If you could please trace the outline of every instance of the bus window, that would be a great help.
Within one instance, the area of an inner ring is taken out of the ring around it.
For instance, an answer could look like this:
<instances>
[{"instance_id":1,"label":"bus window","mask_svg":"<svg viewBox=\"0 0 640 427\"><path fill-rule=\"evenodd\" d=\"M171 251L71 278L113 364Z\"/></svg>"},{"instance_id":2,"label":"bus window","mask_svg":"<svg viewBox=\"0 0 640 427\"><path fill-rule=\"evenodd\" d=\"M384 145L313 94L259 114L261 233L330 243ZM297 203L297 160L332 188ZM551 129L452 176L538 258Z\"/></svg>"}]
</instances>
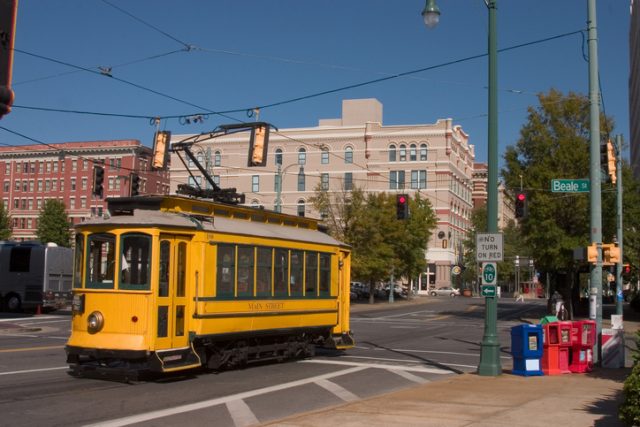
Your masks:
<instances>
[{"instance_id":1,"label":"bus window","mask_svg":"<svg viewBox=\"0 0 640 427\"><path fill-rule=\"evenodd\" d=\"M150 236L141 234L124 234L121 239L121 257L119 287L123 289L148 290L150 287L150 254L151 240Z\"/></svg>"},{"instance_id":2,"label":"bus window","mask_svg":"<svg viewBox=\"0 0 640 427\"><path fill-rule=\"evenodd\" d=\"M82 269L84 257L84 236L81 234L77 234L75 238L75 250L74 263L73 288L82 288Z\"/></svg>"},{"instance_id":3,"label":"bus window","mask_svg":"<svg viewBox=\"0 0 640 427\"><path fill-rule=\"evenodd\" d=\"M288 296L288 282L287 278L288 274L288 250L284 249L275 249L275 269L274 273L275 297L284 297Z\"/></svg>"},{"instance_id":4,"label":"bus window","mask_svg":"<svg viewBox=\"0 0 640 427\"><path fill-rule=\"evenodd\" d=\"M220 244L217 249L217 275L216 280L217 286L216 297L234 297L235 271L235 246L229 245L224 245Z\"/></svg>"},{"instance_id":5,"label":"bus window","mask_svg":"<svg viewBox=\"0 0 640 427\"><path fill-rule=\"evenodd\" d=\"M320 255L320 279L319 288L321 296L328 296L330 292L331 274L331 255L322 253Z\"/></svg>"},{"instance_id":6,"label":"bus window","mask_svg":"<svg viewBox=\"0 0 640 427\"><path fill-rule=\"evenodd\" d=\"M318 272L318 252L306 252L305 280L305 296L309 297L313 297L317 296Z\"/></svg>"},{"instance_id":7,"label":"bus window","mask_svg":"<svg viewBox=\"0 0 640 427\"><path fill-rule=\"evenodd\" d=\"M291 251L290 272L290 286L291 296L302 296L303 282L303 264L304 260L302 251L293 250Z\"/></svg>"},{"instance_id":8,"label":"bus window","mask_svg":"<svg viewBox=\"0 0 640 427\"><path fill-rule=\"evenodd\" d=\"M258 247L257 250L257 296L262 297L267 296L271 296L272 284L272 248Z\"/></svg>"},{"instance_id":9,"label":"bus window","mask_svg":"<svg viewBox=\"0 0 640 427\"><path fill-rule=\"evenodd\" d=\"M9 272L30 272L31 247L13 247L10 253Z\"/></svg>"},{"instance_id":10,"label":"bus window","mask_svg":"<svg viewBox=\"0 0 640 427\"><path fill-rule=\"evenodd\" d=\"M238 246L238 271L237 296L244 297L253 296L254 272L254 247Z\"/></svg>"},{"instance_id":11,"label":"bus window","mask_svg":"<svg viewBox=\"0 0 640 427\"><path fill-rule=\"evenodd\" d=\"M115 249L115 236L110 234L95 234L88 237L88 249L89 251L87 263L87 288L108 289L113 289L114 285Z\"/></svg>"}]
</instances>

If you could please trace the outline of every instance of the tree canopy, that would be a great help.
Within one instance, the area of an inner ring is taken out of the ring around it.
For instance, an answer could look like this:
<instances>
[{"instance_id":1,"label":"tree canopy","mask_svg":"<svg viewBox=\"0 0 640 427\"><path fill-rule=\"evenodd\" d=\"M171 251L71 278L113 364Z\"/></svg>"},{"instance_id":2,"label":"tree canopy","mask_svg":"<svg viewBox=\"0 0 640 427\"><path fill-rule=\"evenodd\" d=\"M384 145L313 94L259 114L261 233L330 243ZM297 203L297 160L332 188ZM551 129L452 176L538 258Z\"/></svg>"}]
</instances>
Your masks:
<instances>
[{"instance_id":1,"label":"tree canopy","mask_svg":"<svg viewBox=\"0 0 640 427\"><path fill-rule=\"evenodd\" d=\"M11 219L6 210L3 203L0 203L0 240L8 240L11 236L12 232L11 227Z\"/></svg>"},{"instance_id":2,"label":"tree canopy","mask_svg":"<svg viewBox=\"0 0 640 427\"><path fill-rule=\"evenodd\" d=\"M64 247L69 247L71 242L71 234L69 226L69 219L66 213L64 203L55 199L48 199L45 203L40 213L38 222L37 235L38 239L43 243L52 242Z\"/></svg>"}]
</instances>

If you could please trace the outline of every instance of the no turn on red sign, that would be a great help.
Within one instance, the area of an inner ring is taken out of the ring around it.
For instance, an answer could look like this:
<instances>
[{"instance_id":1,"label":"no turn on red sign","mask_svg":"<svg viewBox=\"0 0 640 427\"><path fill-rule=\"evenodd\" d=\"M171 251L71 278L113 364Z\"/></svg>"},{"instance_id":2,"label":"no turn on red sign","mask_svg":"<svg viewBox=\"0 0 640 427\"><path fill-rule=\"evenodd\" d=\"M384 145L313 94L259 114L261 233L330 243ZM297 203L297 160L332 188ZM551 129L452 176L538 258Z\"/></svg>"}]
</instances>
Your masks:
<instances>
[{"instance_id":1,"label":"no turn on red sign","mask_svg":"<svg viewBox=\"0 0 640 427\"><path fill-rule=\"evenodd\" d=\"M503 237L502 233L478 233L476 236L476 261L480 263L487 262L494 262L503 261Z\"/></svg>"}]
</instances>

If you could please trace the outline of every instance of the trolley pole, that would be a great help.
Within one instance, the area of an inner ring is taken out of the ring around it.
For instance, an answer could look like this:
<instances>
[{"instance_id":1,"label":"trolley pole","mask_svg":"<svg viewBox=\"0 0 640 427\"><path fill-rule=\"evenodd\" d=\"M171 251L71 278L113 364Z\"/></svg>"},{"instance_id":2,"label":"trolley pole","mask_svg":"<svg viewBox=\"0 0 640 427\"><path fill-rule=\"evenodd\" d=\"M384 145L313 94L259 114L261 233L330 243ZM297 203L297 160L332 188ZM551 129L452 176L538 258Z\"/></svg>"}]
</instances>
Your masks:
<instances>
[{"instance_id":1,"label":"trolley pole","mask_svg":"<svg viewBox=\"0 0 640 427\"><path fill-rule=\"evenodd\" d=\"M615 144L616 160L616 184L617 190L616 194L617 208L617 234L618 245L620 252L619 260L616 267L616 314L621 315L623 314L623 299L622 280L623 258L623 193L622 170L622 139L621 135L617 135Z\"/></svg>"}]
</instances>

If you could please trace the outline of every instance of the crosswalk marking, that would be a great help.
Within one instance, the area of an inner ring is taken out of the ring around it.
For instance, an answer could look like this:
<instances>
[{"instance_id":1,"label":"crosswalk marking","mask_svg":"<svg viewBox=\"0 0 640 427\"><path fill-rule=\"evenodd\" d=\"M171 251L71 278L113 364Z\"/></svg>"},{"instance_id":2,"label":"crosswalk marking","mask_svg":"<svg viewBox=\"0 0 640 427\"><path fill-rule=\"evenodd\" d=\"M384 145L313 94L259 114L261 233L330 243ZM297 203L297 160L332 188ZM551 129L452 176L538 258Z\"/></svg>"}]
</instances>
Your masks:
<instances>
[{"instance_id":1,"label":"crosswalk marking","mask_svg":"<svg viewBox=\"0 0 640 427\"><path fill-rule=\"evenodd\" d=\"M335 383L325 379L316 380L315 383L338 397L346 402L350 402L359 400L359 397L347 390L341 386Z\"/></svg>"},{"instance_id":2,"label":"crosswalk marking","mask_svg":"<svg viewBox=\"0 0 640 427\"><path fill-rule=\"evenodd\" d=\"M245 401L241 399L226 402L226 406L229 413L233 420L236 427L245 427L259 424L259 421Z\"/></svg>"}]
</instances>

